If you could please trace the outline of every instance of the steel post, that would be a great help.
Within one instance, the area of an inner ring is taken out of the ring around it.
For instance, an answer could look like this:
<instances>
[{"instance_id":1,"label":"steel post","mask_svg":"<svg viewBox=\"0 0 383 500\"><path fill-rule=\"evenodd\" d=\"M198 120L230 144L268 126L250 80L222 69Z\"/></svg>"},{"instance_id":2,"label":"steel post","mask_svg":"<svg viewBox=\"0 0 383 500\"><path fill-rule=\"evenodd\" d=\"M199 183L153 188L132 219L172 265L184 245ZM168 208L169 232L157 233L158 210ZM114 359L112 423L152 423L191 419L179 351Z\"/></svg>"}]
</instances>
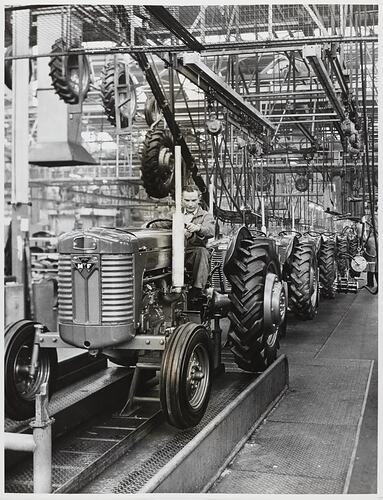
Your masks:
<instances>
[{"instance_id":1,"label":"steel post","mask_svg":"<svg viewBox=\"0 0 383 500\"><path fill-rule=\"evenodd\" d=\"M29 212L28 208L29 194L29 169L28 158L29 118L28 114L29 106L29 59L19 59L12 62L12 195L12 272L18 283L24 283L24 250L25 236L29 230ZM13 13L13 56L21 56L28 55L29 49L29 42L30 10L23 10Z\"/></svg>"},{"instance_id":2,"label":"steel post","mask_svg":"<svg viewBox=\"0 0 383 500\"><path fill-rule=\"evenodd\" d=\"M55 421L49 417L47 408L48 406L48 394L47 383L42 384L40 394L36 394L36 413L35 420L29 424L33 431L33 438L36 446L35 447L33 457L33 467L34 493L52 493L52 423Z\"/></svg>"}]
</instances>

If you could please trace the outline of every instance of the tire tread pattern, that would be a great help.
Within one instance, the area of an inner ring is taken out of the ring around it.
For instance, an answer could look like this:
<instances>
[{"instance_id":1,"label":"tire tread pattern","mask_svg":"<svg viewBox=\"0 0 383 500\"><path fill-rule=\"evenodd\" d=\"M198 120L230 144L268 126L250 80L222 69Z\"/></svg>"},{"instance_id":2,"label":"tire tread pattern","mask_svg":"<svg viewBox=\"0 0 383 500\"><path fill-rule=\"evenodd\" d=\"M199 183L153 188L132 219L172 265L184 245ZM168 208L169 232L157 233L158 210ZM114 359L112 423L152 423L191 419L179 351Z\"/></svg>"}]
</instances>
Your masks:
<instances>
[{"instance_id":1,"label":"tire tread pattern","mask_svg":"<svg viewBox=\"0 0 383 500\"><path fill-rule=\"evenodd\" d=\"M163 198L173 193L174 189L173 170L170 168L166 168L159 165L159 156L160 150L164 147L171 149L173 148L173 140L170 132L161 128L157 127L148 131L145 138L141 161L141 175L145 189L148 195L155 198Z\"/></svg>"},{"instance_id":2,"label":"tire tread pattern","mask_svg":"<svg viewBox=\"0 0 383 500\"><path fill-rule=\"evenodd\" d=\"M50 70L49 74L52 80L52 84L55 89L55 93L67 104L78 104L80 99L79 91L78 93L71 84L66 66L68 57L69 56L55 55L55 53L61 53L67 51L68 47L63 39L59 37L52 46L52 54L49 62ZM88 78L85 88L80 88L80 93L82 93L82 99L85 99L89 90L90 84L90 78ZM87 57L83 55L84 72L85 70L89 76L89 63Z\"/></svg>"},{"instance_id":3,"label":"tire tread pattern","mask_svg":"<svg viewBox=\"0 0 383 500\"><path fill-rule=\"evenodd\" d=\"M274 261L275 268L279 269L279 263L276 256L271 252L269 239L257 238L253 240L244 239L239 242L229 265L225 267L225 274L231 285L231 291L229 295L232 305L232 309L228 316L231 322L232 330L228 334L236 363L241 369L252 372L258 372L263 371L274 361L279 344L279 339L270 350L265 343L263 323L263 313L264 289L267 270L270 262Z\"/></svg>"}]
</instances>

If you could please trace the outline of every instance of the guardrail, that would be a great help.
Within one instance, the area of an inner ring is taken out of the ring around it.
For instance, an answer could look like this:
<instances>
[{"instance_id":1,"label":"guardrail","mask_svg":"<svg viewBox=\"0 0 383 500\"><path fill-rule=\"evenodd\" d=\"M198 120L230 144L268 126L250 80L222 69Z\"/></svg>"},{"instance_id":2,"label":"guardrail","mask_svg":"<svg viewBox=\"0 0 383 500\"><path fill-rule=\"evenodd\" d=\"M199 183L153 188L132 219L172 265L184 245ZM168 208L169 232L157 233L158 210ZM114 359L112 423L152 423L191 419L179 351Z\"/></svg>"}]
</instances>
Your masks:
<instances>
[{"instance_id":1,"label":"guardrail","mask_svg":"<svg viewBox=\"0 0 383 500\"><path fill-rule=\"evenodd\" d=\"M4 432L4 448L16 451L33 452L33 493L52 493L52 426L54 419L49 417L48 410L48 402L47 383L41 385L40 393L36 395L35 412L35 420L31 421L29 425L33 430L33 435Z\"/></svg>"}]
</instances>

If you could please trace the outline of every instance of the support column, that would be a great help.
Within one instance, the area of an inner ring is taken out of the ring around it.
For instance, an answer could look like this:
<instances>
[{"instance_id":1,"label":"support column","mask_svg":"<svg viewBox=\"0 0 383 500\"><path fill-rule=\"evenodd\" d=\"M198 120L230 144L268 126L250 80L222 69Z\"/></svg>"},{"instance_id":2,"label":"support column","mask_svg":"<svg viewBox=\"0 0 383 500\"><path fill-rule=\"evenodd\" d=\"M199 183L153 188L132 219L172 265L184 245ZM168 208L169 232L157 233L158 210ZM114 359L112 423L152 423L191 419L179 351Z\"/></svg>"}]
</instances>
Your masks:
<instances>
[{"instance_id":1,"label":"support column","mask_svg":"<svg viewBox=\"0 0 383 500\"><path fill-rule=\"evenodd\" d=\"M28 152L29 126L29 59L13 59L12 68L12 192L11 196L12 210L12 273L16 278L17 282L23 283L23 263L24 241L29 229L29 212L28 208L29 198L29 175ZM29 54L29 41L30 11L22 9L13 13L13 56L25 55Z\"/></svg>"}]
</instances>

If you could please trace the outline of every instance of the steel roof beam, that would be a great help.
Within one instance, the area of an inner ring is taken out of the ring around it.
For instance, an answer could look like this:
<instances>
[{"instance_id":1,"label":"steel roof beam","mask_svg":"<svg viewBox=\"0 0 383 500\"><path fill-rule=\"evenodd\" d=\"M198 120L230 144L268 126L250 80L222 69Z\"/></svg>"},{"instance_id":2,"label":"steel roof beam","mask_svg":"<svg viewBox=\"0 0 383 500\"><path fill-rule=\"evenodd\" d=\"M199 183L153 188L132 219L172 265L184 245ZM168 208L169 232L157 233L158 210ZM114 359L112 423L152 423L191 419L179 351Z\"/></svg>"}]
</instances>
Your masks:
<instances>
[{"instance_id":1,"label":"steel roof beam","mask_svg":"<svg viewBox=\"0 0 383 500\"><path fill-rule=\"evenodd\" d=\"M254 122L262 126L271 131L275 130L274 125L266 118L253 106L244 100L244 98L228 85L203 62L199 54L193 53L184 53L178 60L177 70L205 92L208 94L214 93L212 97L220 103L242 122L244 118L251 122Z\"/></svg>"},{"instance_id":2,"label":"steel roof beam","mask_svg":"<svg viewBox=\"0 0 383 500\"><path fill-rule=\"evenodd\" d=\"M302 51L303 57L307 59L319 81L324 89L329 100L341 120L345 120L345 113L344 108L337 95L336 91L321 57L321 49L320 45L311 45L303 47Z\"/></svg>"},{"instance_id":3,"label":"steel roof beam","mask_svg":"<svg viewBox=\"0 0 383 500\"><path fill-rule=\"evenodd\" d=\"M205 49L204 45L199 42L168 10L164 7L155 5L146 5L145 7L147 11L151 14L158 20L172 33L178 38L186 44L191 50L195 51L200 52Z\"/></svg>"}]
</instances>

